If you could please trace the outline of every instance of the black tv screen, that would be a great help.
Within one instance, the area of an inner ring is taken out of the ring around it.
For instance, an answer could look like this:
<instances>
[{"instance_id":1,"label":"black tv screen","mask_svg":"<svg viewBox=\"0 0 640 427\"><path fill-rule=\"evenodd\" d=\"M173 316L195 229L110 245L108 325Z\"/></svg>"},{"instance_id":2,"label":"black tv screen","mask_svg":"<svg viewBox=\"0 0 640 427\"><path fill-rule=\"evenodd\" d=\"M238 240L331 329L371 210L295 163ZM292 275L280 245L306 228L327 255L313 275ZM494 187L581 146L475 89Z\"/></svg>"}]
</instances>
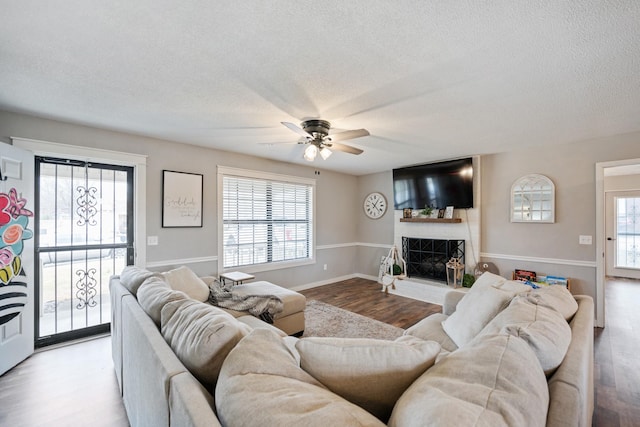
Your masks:
<instances>
[{"instance_id":1,"label":"black tv screen","mask_svg":"<svg viewBox=\"0 0 640 427\"><path fill-rule=\"evenodd\" d=\"M393 170L394 200L395 209L411 208L416 209L424 209L426 205L435 208L444 208L451 205L457 208L473 208L473 165L472 158L461 159L401 168Z\"/></svg>"}]
</instances>

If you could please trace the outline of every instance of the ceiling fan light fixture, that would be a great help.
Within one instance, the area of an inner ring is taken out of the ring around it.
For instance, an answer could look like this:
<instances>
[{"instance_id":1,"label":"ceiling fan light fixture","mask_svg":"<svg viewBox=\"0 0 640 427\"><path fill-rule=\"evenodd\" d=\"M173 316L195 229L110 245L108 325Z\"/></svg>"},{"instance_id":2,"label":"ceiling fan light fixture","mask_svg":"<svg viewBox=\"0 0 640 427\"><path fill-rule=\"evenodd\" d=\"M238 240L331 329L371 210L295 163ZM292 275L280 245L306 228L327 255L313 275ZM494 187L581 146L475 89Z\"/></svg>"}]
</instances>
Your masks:
<instances>
[{"instance_id":1,"label":"ceiling fan light fixture","mask_svg":"<svg viewBox=\"0 0 640 427\"><path fill-rule=\"evenodd\" d=\"M319 152L321 156L323 159L324 160L328 159L331 156L332 152L331 150L326 147L323 147Z\"/></svg>"},{"instance_id":2,"label":"ceiling fan light fixture","mask_svg":"<svg viewBox=\"0 0 640 427\"><path fill-rule=\"evenodd\" d=\"M318 148L315 144L311 144L305 149L304 153L303 158L307 161L311 162L314 161L318 153Z\"/></svg>"}]
</instances>

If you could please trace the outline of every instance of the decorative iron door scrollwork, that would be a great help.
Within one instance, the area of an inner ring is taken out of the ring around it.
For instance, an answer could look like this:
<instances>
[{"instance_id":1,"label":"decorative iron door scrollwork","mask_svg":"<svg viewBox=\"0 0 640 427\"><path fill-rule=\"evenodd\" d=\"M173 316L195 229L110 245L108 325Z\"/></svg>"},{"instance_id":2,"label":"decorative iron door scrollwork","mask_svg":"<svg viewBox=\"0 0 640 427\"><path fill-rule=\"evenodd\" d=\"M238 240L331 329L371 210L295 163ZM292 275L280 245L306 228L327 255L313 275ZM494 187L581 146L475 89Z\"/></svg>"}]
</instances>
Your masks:
<instances>
[{"instance_id":1,"label":"decorative iron door scrollwork","mask_svg":"<svg viewBox=\"0 0 640 427\"><path fill-rule=\"evenodd\" d=\"M79 195L77 199L76 198L77 206L76 212L79 217L77 224L79 226L89 225L92 226L97 225L97 221L94 218L98 211L96 207L98 202L96 197L97 189L96 187L86 187L78 186L77 191Z\"/></svg>"},{"instance_id":2,"label":"decorative iron door scrollwork","mask_svg":"<svg viewBox=\"0 0 640 427\"><path fill-rule=\"evenodd\" d=\"M96 268L92 268L86 271L79 269L75 273L79 278L75 285L77 289L76 294L76 298L79 300L76 308L80 310L86 307L95 307L98 303L95 301L97 281L94 276L96 272Z\"/></svg>"}]
</instances>

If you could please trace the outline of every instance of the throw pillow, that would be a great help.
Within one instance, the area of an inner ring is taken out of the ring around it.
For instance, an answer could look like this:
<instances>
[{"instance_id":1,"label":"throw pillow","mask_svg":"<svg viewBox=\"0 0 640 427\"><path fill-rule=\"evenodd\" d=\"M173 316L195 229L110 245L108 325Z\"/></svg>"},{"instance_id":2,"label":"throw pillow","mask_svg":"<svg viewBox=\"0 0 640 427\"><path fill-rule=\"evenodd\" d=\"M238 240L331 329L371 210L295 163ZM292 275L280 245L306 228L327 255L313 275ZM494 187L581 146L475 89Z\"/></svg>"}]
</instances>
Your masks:
<instances>
[{"instance_id":1,"label":"throw pillow","mask_svg":"<svg viewBox=\"0 0 640 427\"><path fill-rule=\"evenodd\" d=\"M514 298L508 307L496 316L478 335L474 340L482 340L486 335L501 334L508 334L521 338L528 344L535 354L544 372L548 376L554 372L564 359L572 338L571 328L558 311L536 303L537 299L532 299L530 295L522 295Z\"/></svg>"},{"instance_id":2,"label":"throw pillow","mask_svg":"<svg viewBox=\"0 0 640 427\"><path fill-rule=\"evenodd\" d=\"M207 301L209 297L209 287L191 270L187 266L183 266L163 273L162 274L167 282L168 282L172 289L181 291L187 294L191 298L201 302Z\"/></svg>"},{"instance_id":3,"label":"throw pillow","mask_svg":"<svg viewBox=\"0 0 640 427\"><path fill-rule=\"evenodd\" d=\"M146 279L138 289L137 298L140 305L159 328L161 324L161 311L166 303L189 298L189 296L180 291L173 290L162 277L153 276Z\"/></svg>"},{"instance_id":4,"label":"throw pillow","mask_svg":"<svg viewBox=\"0 0 640 427\"><path fill-rule=\"evenodd\" d=\"M453 352L432 367L412 384L400 398L395 406L388 425L407 427L451 426L545 426L549 402L549 395L546 378L529 346L522 339L507 335L496 335L485 337Z\"/></svg>"},{"instance_id":5,"label":"throw pillow","mask_svg":"<svg viewBox=\"0 0 640 427\"><path fill-rule=\"evenodd\" d=\"M251 330L248 326L239 322L229 314L216 307L189 299L166 303L161 312L161 333L176 355L189 371L204 385L212 390L216 383L223 361L231 350Z\"/></svg>"},{"instance_id":6,"label":"throw pillow","mask_svg":"<svg viewBox=\"0 0 640 427\"><path fill-rule=\"evenodd\" d=\"M460 347L472 340L495 316L507 306L513 297L520 293L530 292L531 287L514 281L510 281L486 271L478 280L458 304L454 313L442 322L443 329L456 345Z\"/></svg>"},{"instance_id":7,"label":"throw pillow","mask_svg":"<svg viewBox=\"0 0 640 427\"><path fill-rule=\"evenodd\" d=\"M267 329L256 329L243 339L229 354L224 362L215 391L215 398L217 414L222 425L314 426L322 427L331 426L384 426L384 424L366 411L331 392L298 365L299 358L294 344L295 338L282 338L276 333Z\"/></svg>"},{"instance_id":8,"label":"throw pillow","mask_svg":"<svg viewBox=\"0 0 640 427\"><path fill-rule=\"evenodd\" d=\"M141 285L147 278L157 274L142 268L135 266L126 266L120 275L120 281L123 286L136 297L138 289Z\"/></svg>"},{"instance_id":9,"label":"throw pillow","mask_svg":"<svg viewBox=\"0 0 640 427\"><path fill-rule=\"evenodd\" d=\"M311 375L330 390L371 413L384 422L388 420L395 403L402 393L422 374L432 366L441 349L438 343L410 336L403 336L394 341L351 338L301 338L295 346L300 355L300 367Z\"/></svg>"}]
</instances>

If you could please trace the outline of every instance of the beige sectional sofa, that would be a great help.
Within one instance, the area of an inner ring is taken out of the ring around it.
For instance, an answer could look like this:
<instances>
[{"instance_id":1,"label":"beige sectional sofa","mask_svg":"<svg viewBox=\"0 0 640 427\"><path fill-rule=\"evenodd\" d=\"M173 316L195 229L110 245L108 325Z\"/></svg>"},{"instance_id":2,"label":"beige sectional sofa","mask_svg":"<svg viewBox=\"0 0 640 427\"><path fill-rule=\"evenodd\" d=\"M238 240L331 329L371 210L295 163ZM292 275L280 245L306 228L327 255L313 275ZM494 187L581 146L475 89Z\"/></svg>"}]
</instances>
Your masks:
<instances>
[{"instance_id":1,"label":"beige sectional sofa","mask_svg":"<svg viewBox=\"0 0 640 427\"><path fill-rule=\"evenodd\" d=\"M442 314L432 315L407 330L404 336L395 341L329 338L294 338L252 316L234 317L220 309L193 299L188 293L175 289L163 277L131 266L111 280L113 360L131 426L278 426L291 425L392 426L509 425L589 426L593 409L593 301L588 297L573 297L559 289L536 291L487 272L467 294L454 291L447 294Z\"/></svg>"}]
</instances>

